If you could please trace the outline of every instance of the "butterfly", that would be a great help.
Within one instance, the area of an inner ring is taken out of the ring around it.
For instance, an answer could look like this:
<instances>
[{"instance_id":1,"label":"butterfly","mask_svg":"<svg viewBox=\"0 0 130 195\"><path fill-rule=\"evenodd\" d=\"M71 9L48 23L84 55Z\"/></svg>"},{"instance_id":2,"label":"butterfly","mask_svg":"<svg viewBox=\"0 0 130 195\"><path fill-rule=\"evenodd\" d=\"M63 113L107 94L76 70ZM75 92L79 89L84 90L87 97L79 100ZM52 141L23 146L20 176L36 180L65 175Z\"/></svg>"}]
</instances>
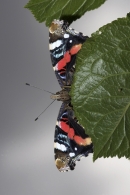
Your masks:
<instances>
[{"instance_id":1,"label":"butterfly","mask_svg":"<svg viewBox=\"0 0 130 195\"><path fill-rule=\"evenodd\" d=\"M50 54L52 65L58 81L61 87L61 91L57 92L55 95L51 95L51 99L56 99L59 101L63 101L58 115L56 124L55 128L54 141L54 146L55 164L59 171L63 171L74 170L76 165L76 161L80 161L81 157L85 157L89 155L88 154L93 152L93 145L90 137L86 134L84 129L79 123L74 113L69 93L73 79L73 75L75 70L75 63L77 54L81 48L83 43L87 40L88 37L83 35L83 33L76 31L70 27L68 22L63 20L56 20L56 19L52 21L49 30L49 46Z\"/></svg>"}]
</instances>

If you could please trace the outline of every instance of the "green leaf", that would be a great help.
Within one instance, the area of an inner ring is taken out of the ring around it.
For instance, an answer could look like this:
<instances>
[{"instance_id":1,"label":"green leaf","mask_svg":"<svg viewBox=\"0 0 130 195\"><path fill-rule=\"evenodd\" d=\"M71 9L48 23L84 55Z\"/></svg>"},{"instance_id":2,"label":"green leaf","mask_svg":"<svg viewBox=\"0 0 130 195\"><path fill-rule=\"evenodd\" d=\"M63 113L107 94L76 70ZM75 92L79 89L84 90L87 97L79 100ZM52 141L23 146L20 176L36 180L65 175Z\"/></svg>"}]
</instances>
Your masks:
<instances>
[{"instance_id":1,"label":"green leaf","mask_svg":"<svg viewBox=\"0 0 130 195\"><path fill-rule=\"evenodd\" d=\"M78 56L77 55L76 70L74 76L73 84L70 93L75 114L81 124L85 127L86 131L92 139L94 146L94 160L100 157L112 157L117 155L119 158L124 156L130 159L130 18L128 13L127 18L121 18L111 23L106 25L93 34L92 37L85 42Z\"/></svg>"},{"instance_id":2,"label":"green leaf","mask_svg":"<svg viewBox=\"0 0 130 195\"><path fill-rule=\"evenodd\" d=\"M36 19L40 22L42 22L46 21L46 25L49 27L53 19L62 19L66 20L70 23L79 18L87 11L93 10L93 9L97 8L103 4L106 0L30 0L25 7L26 8L28 8L34 15Z\"/></svg>"}]
</instances>

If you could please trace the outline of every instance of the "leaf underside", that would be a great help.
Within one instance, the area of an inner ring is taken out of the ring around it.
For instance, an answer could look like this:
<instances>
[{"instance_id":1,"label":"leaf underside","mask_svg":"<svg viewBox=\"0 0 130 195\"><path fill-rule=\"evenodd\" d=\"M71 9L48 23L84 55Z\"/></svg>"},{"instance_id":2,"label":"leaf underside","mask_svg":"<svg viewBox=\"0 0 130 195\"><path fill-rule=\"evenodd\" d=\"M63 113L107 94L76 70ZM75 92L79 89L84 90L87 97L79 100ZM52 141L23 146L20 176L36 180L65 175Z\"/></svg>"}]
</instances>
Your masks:
<instances>
[{"instance_id":1,"label":"leaf underside","mask_svg":"<svg viewBox=\"0 0 130 195\"><path fill-rule=\"evenodd\" d=\"M76 66L76 70L74 76L73 83L70 93L75 114L79 121L84 127L92 139L94 146L94 160L100 157L112 157L117 155L119 158L124 156L128 158L130 157L130 16L125 18L121 18L99 29L96 33L92 34L92 37L85 42L77 58Z\"/></svg>"},{"instance_id":2,"label":"leaf underside","mask_svg":"<svg viewBox=\"0 0 130 195\"><path fill-rule=\"evenodd\" d=\"M106 0L66 0L30 0L25 6L25 8L27 8L33 13L35 17L39 22L43 22L46 21L46 26L50 26L51 22L55 19L62 19L67 21L70 23L79 18L87 11L89 11L97 8L103 4Z\"/></svg>"}]
</instances>

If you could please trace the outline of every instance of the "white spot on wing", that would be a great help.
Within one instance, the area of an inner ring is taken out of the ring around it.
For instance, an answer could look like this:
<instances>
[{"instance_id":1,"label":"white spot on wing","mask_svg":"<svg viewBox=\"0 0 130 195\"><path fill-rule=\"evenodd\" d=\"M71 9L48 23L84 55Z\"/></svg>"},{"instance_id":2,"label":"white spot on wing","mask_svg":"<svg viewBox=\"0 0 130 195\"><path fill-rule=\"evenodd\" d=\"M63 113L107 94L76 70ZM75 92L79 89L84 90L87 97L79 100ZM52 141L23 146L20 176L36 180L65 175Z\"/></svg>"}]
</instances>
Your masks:
<instances>
[{"instance_id":1,"label":"white spot on wing","mask_svg":"<svg viewBox=\"0 0 130 195\"><path fill-rule=\"evenodd\" d=\"M69 34L64 34L64 38L69 38Z\"/></svg>"},{"instance_id":2,"label":"white spot on wing","mask_svg":"<svg viewBox=\"0 0 130 195\"><path fill-rule=\"evenodd\" d=\"M61 145L61 149L62 151L66 151L66 147L62 144Z\"/></svg>"},{"instance_id":3,"label":"white spot on wing","mask_svg":"<svg viewBox=\"0 0 130 195\"><path fill-rule=\"evenodd\" d=\"M54 148L59 149L57 150L63 151L63 152L67 150L65 146L62 144L60 144L57 142L54 143Z\"/></svg>"},{"instance_id":4,"label":"white spot on wing","mask_svg":"<svg viewBox=\"0 0 130 195\"><path fill-rule=\"evenodd\" d=\"M71 157L75 156L75 153L69 153L70 158Z\"/></svg>"},{"instance_id":5,"label":"white spot on wing","mask_svg":"<svg viewBox=\"0 0 130 195\"><path fill-rule=\"evenodd\" d=\"M54 42L49 44L49 49L52 50L58 47L62 44L62 40L58 40Z\"/></svg>"}]
</instances>

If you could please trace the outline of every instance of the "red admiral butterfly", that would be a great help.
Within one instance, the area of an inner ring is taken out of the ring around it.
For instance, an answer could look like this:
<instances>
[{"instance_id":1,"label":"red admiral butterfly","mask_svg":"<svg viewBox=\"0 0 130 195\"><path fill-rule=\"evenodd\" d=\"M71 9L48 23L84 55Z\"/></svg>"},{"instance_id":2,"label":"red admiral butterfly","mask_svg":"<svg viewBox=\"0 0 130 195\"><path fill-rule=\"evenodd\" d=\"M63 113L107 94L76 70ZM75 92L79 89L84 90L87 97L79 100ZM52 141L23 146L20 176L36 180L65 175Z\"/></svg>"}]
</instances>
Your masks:
<instances>
[{"instance_id":1,"label":"red admiral butterfly","mask_svg":"<svg viewBox=\"0 0 130 195\"><path fill-rule=\"evenodd\" d=\"M61 171L66 171L75 169L76 161L80 160L84 156L85 158L88 154L93 152L93 146L90 137L85 133L84 129L78 122L75 116L74 117L74 112L71 105L69 93L72 82L73 76L75 69L75 65L76 55L81 48L83 43L85 42L88 37L79 32L76 32L74 29L70 28L68 22L64 21L54 20L51 25L49 29L49 46L52 65L59 83L62 89L61 91L56 93L56 94L51 96L52 99L56 99L62 101L63 101L59 112L55 129L54 142L55 161L57 168Z\"/></svg>"}]
</instances>

